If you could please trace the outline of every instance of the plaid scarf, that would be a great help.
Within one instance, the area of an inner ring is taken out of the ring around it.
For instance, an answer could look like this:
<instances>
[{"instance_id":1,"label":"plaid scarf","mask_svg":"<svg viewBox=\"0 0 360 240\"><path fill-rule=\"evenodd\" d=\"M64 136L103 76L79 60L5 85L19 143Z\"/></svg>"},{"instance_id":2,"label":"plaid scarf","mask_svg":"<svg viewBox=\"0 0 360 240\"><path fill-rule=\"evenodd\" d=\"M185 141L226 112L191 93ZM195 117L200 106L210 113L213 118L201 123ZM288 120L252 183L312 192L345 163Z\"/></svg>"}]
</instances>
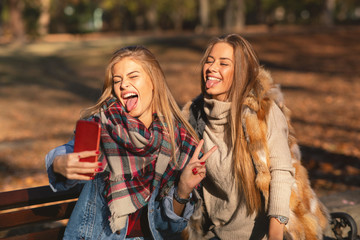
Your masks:
<instances>
[{"instance_id":1,"label":"plaid scarf","mask_svg":"<svg viewBox=\"0 0 360 240\"><path fill-rule=\"evenodd\" d=\"M116 98L112 98L105 103L99 114L94 115L94 121L101 123L101 146L102 156L99 157L103 164L104 171L108 173L108 183L105 192L111 214L110 219L110 226L113 232L120 230L125 227L126 221L128 215L147 205L153 191L159 183L160 185L161 196L164 196L177 178L180 172L193 154L197 144L185 128L178 123L175 130L175 136L176 148L175 155L177 159L176 164L172 159L172 148L169 135L164 125L156 114L153 115L153 121L150 127L146 128L142 122L136 118L130 116L121 104Z\"/></svg>"}]
</instances>

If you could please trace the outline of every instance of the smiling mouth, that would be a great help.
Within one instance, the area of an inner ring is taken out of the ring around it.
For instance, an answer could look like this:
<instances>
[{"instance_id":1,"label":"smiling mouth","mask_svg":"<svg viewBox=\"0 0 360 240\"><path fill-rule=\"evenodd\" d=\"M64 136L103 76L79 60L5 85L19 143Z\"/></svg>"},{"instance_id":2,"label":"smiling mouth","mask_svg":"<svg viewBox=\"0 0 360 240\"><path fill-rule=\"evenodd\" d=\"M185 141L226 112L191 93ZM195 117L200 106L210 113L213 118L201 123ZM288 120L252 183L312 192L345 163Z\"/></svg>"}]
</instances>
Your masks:
<instances>
[{"instance_id":1,"label":"smiling mouth","mask_svg":"<svg viewBox=\"0 0 360 240\"><path fill-rule=\"evenodd\" d=\"M129 112L130 112L134 109L136 108L138 100L138 95L134 93L127 93L122 96L126 110Z\"/></svg>"},{"instance_id":2,"label":"smiling mouth","mask_svg":"<svg viewBox=\"0 0 360 240\"><path fill-rule=\"evenodd\" d=\"M208 89L221 82L221 79L213 77L207 77L206 80L206 88Z\"/></svg>"}]
</instances>

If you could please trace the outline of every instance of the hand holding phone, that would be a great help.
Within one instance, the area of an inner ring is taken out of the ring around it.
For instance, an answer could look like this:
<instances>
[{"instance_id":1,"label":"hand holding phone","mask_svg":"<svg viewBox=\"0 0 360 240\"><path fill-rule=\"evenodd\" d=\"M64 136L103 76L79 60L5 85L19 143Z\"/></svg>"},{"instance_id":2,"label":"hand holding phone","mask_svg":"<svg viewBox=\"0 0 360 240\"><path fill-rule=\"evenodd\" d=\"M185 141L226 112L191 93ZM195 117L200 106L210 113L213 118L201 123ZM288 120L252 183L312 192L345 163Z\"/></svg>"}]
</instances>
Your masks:
<instances>
[{"instance_id":1,"label":"hand holding phone","mask_svg":"<svg viewBox=\"0 0 360 240\"><path fill-rule=\"evenodd\" d=\"M99 151L100 136L101 128L100 124L95 122L83 120L78 120L76 126L75 135L74 152L91 151L95 151L93 150ZM98 160L98 156L93 156L91 157L81 158L80 161L83 162L95 162Z\"/></svg>"}]
</instances>

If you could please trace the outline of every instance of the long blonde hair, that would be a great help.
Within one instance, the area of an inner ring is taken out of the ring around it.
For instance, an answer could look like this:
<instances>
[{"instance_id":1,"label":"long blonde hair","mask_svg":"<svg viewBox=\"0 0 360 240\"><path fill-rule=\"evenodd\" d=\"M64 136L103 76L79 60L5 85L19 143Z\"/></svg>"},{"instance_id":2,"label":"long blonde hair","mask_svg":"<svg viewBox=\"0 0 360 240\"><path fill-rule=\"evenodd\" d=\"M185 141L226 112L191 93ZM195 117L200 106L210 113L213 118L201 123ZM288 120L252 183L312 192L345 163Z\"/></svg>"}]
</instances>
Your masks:
<instances>
[{"instance_id":1,"label":"long blonde hair","mask_svg":"<svg viewBox=\"0 0 360 240\"><path fill-rule=\"evenodd\" d=\"M84 110L82 114L82 118L87 118L99 112L100 109L107 100L116 96L114 93L113 84L113 69L115 64L125 58L129 58L139 63L150 78L154 86L153 99L153 103L154 111L160 116L160 120L169 134L172 145L172 153L174 161L176 161L175 156L175 136L174 132L175 126L175 120L181 123L188 131L192 136L192 137L198 141L198 138L195 132L191 126L183 117L180 110L167 85L164 74L158 62L153 54L146 48L142 46L128 46L120 49L114 52L106 69L105 77L103 85L102 94L95 105Z\"/></svg>"},{"instance_id":2,"label":"long blonde hair","mask_svg":"<svg viewBox=\"0 0 360 240\"><path fill-rule=\"evenodd\" d=\"M230 142L233 146L233 171L235 179L239 189L243 195L245 199L248 215L259 212L262 208L261 195L259 190L256 186L255 181L256 174L252 160L248 150L248 146L245 138L244 131L241 120L244 101L255 84L259 71L259 62L255 52L249 42L237 34L228 34L215 39L211 41L207 48L201 63L203 67L207 58L215 44L220 43L226 43L232 46L234 57L234 74L232 84L229 91L227 100L231 102L231 113L229 117L230 127ZM204 77L202 73L203 69L201 70L201 88L204 96L211 97L206 94Z\"/></svg>"}]
</instances>

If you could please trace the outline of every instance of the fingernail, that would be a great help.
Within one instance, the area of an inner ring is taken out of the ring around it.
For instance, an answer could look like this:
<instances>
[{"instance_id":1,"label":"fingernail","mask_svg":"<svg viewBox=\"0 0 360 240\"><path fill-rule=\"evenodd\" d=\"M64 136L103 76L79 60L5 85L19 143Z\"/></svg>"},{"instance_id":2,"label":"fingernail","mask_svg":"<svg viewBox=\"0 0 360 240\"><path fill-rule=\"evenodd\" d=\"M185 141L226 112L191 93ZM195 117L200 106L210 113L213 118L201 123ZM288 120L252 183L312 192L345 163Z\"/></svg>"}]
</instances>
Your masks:
<instances>
[{"instance_id":1,"label":"fingernail","mask_svg":"<svg viewBox=\"0 0 360 240\"><path fill-rule=\"evenodd\" d=\"M94 170L96 171L94 172L100 172L104 169L100 168L98 168Z\"/></svg>"},{"instance_id":2,"label":"fingernail","mask_svg":"<svg viewBox=\"0 0 360 240\"><path fill-rule=\"evenodd\" d=\"M97 151L94 153L99 154L100 154L100 151Z\"/></svg>"},{"instance_id":3,"label":"fingernail","mask_svg":"<svg viewBox=\"0 0 360 240\"><path fill-rule=\"evenodd\" d=\"M200 162L201 165L205 165L205 162Z\"/></svg>"},{"instance_id":4,"label":"fingernail","mask_svg":"<svg viewBox=\"0 0 360 240\"><path fill-rule=\"evenodd\" d=\"M91 179L89 180L94 180L94 176L93 176L89 178Z\"/></svg>"},{"instance_id":5,"label":"fingernail","mask_svg":"<svg viewBox=\"0 0 360 240\"><path fill-rule=\"evenodd\" d=\"M192 171L194 175L197 174L197 169L195 168L193 168Z\"/></svg>"},{"instance_id":6,"label":"fingernail","mask_svg":"<svg viewBox=\"0 0 360 240\"><path fill-rule=\"evenodd\" d=\"M98 166L102 166L102 162L98 162Z\"/></svg>"}]
</instances>

